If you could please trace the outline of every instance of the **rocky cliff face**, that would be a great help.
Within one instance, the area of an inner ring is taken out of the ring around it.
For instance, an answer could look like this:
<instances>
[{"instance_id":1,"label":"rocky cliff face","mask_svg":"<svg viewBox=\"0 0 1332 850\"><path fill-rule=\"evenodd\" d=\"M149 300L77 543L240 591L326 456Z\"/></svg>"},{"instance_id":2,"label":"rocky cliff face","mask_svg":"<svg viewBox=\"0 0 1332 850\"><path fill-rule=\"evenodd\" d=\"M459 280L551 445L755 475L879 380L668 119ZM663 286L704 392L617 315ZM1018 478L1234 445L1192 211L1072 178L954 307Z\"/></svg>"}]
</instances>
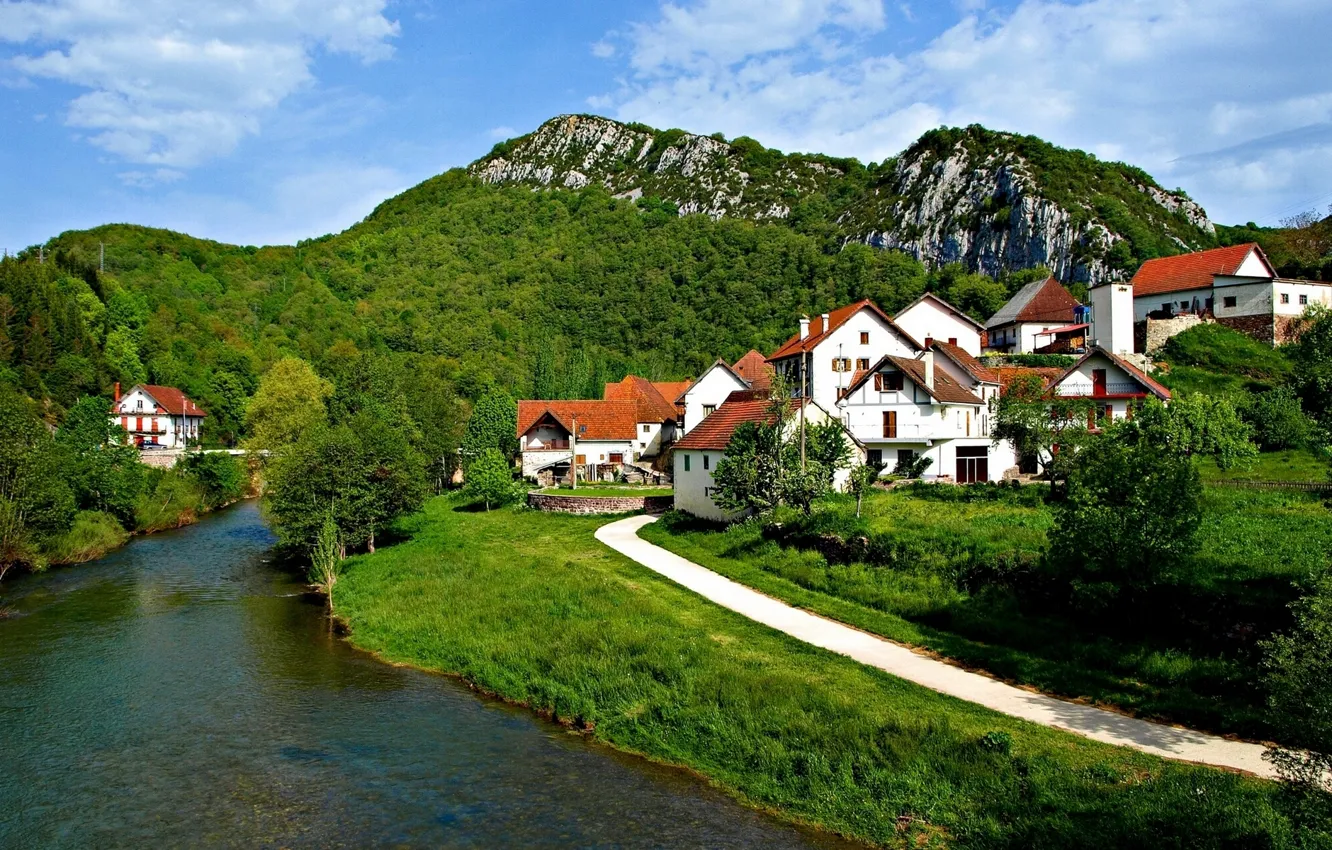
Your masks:
<instances>
[{"instance_id":1,"label":"rocky cliff face","mask_svg":"<svg viewBox=\"0 0 1332 850\"><path fill-rule=\"evenodd\" d=\"M856 161L813 155L782 155L749 139L725 140L677 131L661 131L593 116L563 116L544 123L535 133L504 143L470 167L471 174L487 182L571 189L597 185L624 199L656 198L676 206L680 213L767 219L823 217L834 223L843 240L906 251L932 267L956 261L992 275L1045 264L1062 280L1095 283L1126 277L1145 258L1215 245L1215 231L1204 210L1182 193L1166 191L1138 169L1116 163L1103 163L1081 152L1061 150L1034 138L992 132L978 127L930 132L896 159L867 168Z\"/></svg>"}]
</instances>

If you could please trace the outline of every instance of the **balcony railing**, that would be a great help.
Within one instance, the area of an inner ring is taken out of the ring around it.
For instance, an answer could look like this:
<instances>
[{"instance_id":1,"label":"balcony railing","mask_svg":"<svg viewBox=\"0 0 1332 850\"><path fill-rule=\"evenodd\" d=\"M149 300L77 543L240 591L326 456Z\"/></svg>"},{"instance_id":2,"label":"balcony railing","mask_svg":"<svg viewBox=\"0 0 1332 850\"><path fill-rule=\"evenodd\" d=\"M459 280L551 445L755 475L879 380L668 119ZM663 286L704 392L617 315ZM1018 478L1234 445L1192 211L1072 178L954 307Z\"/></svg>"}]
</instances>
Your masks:
<instances>
[{"instance_id":1,"label":"balcony railing","mask_svg":"<svg viewBox=\"0 0 1332 850\"><path fill-rule=\"evenodd\" d=\"M154 428L150 426L140 427L131 427L126 429L128 434L143 435L165 435L167 432L164 426Z\"/></svg>"},{"instance_id":2,"label":"balcony railing","mask_svg":"<svg viewBox=\"0 0 1332 850\"><path fill-rule=\"evenodd\" d=\"M1097 385L1089 383L1060 384L1055 389L1055 394L1060 397L1083 398L1093 398L1113 396L1145 396L1147 392L1146 388L1135 382L1122 382Z\"/></svg>"},{"instance_id":3,"label":"balcony railing","mask_svg":"<svg viewBox=\"0 0 1332 850\"><path fill-rule=\"evenodd\" d=\"M522 449L524 451L549 451L564 450L566 451L570 449L570 441L554 439L542 441L534 440L524 442Z\"/></svg>"}]
</instances>

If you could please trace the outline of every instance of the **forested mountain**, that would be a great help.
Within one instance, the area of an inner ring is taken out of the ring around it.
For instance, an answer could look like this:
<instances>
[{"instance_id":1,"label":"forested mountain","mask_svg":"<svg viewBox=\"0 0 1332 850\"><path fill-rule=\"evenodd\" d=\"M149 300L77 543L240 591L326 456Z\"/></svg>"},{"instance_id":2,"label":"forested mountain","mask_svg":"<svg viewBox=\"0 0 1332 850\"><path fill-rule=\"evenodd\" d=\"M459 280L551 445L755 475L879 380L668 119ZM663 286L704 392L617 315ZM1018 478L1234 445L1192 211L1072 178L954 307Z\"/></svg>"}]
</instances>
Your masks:
<instances>
[{"instance_id":1,"label":"forested mountain","mask_svg":"<svg viewBox=\"0 0 1332 850\"><path fill-rule=\"evenodd\" d=\"M552 119L530 134L501 144L469 170L483 181L575 189L596 184L623 198L658 198L686 213L824 223L839 239L902 249L933 268L956 261L993 276L1044 264L1063 280L1091 284L1127 276L1145 259L1216 245L1215 231L1204 210L1180 191L1166 191L1142 170L1120 163L1106 163L1080 151L1063 150L1034 137L988 131L980 126L930 131L898 157L877 164L806 154L782 154L746 137L731 140L618 122L595 116L569 115Z\"/></svg>"}]
</instances>

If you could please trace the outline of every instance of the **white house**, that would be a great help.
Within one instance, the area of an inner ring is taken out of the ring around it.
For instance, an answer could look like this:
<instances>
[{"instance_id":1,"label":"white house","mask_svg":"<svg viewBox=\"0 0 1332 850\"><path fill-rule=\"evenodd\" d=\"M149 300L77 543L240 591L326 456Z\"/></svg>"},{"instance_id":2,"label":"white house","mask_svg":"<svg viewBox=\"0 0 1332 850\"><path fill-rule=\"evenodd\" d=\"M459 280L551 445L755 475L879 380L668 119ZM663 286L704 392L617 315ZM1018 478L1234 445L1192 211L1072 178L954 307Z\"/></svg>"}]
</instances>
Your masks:
<instances>
[{"instance_id":1,"label":"white house","mask_svg":"<svg viewBox=\"0 0 1332 850\"><path fill-rule=\"evenodd\" d=\"M1193 315L1214 318L1216 322L1232 327L1270 345L1277 345L1290 340L1299 319L1308 307L1317 304L1332 306L1332 282L1281 279L1256 242L1238 245L1150 260L1144 263L1131 281L1135 323Z\"/></svg>"},{"instance_id":2,"label":"white house","mask_svg":"<svg viewBox=\"0 0 1332 850\"><path fill-rule=\"evenodd\" d=\"M867 299L830 311L812 320L801 317L797 334L786 341L767 361L786 378L796 394L807 397L825 410L832 410L844 391L877 360L885 355L910 357L922 350L922 346L871 301Z\"/></svg>"},{"instance_id":3,"label":"white house","mask_svg":"<svg viewBox=\"0 0 1332 850\"><path fill-rule=\"evenodd\" d=\"M638 404L630 401L583 400L561 401L537 401L523 400L518 402L517 430L524 477L535 477L542 471L553 470L556 479L566 476L571 460L580 467L580 478L601 468L634 463L640 456L640 431Z\"/></svg>"},{"instance_id":4,"label":"white house","mask_svg":"<svg viewBox=\"0 0 1332 850\"><path fill-rule=\"evenodd\" d=\"M988 404L990 400L998 397L1001 389L1001 384L998 374L992 369L983 365L979 360L959 347L946 342L935 341L930 349L936 353L935 363L936 369L946 374L962 387Z\"/></svg>"},{"instance_id":5,"label":"white house","mask_svg":"<svg viewBox=\"0 0 1332 850\"><path fill-rule=\"evenodd\" d=\"M933 293L925 293L895 315L893 319L896 325L927 348L935 341L946 342L959 348L974 357L979 357L982 349L982 338L986 331L985 327L960 310Z\"/></svg>"},{"instance_id":6,"label":"white house","mask_svg":"<svg viewBox=\"0 0 1332 850\"><path fill-rule=\"evenodd\" d=\"M673 475L675 508L701 518L720 521L731 521L741 515L724 510L713 501L714 473L734 432L744 422L769 423L773 421L766 390L741 390L731 394L716 411L675 444L673 455ZM806 426L837 420L817 404L805 400L795 399L790 402L794 414L786 423L788 439L799 425L799 409L803 406ZM834 474L834 486L840 489L845 486L851 467L864 462L864 448L847 432L846 438L852 454L850 465Z\"/></svg>"},{"instance_id":7,"label":"white house","mask_svg":"<svg viewBox=\"0 0 1332 850\"><path fill-rule=\"evenodd\" d=\"M1170 391L1125 359L1099 346L1090 351L1050 384L1050 394L1062 398L1091 400L1095 405L1088 418L1088 428L1096 429L1115 420L1129 417L1134 404L1152 395L1167 402L1171 399Z\"/></svg>"},{"instance_id":8,"label":"white house","mask_svg":"<svg viewBox=\"0 0 1332 850\"><path fill-rule=\"evenodd\" d=\"M732 392L746 390L766 390L770 386L772 370L760 352L751 350L732 367L720 358L695 381L688 385L682 393L675 399L676 405L682 412L681 424L682 432L686 434L718 408Z\"/></svg>"},{"instance_id":9,"label":"white house","mask_svg":"<svg viewBox=\"0 0 1332 850\"><path fill-rule=\"evenodd\" d=\"M888 472L923 454L932 460L923 477L927 479L947 478L960 483L1001 480L1004 472L1016 464L1013 448L1007 443L994 444L990 436L990 412L988 403L954 379L949 372L939 367L940 357L931 349L916 358L886 355L849 387L836 406L847 428L867 449L868 462L885 464Z\"/></svg>"},{"instance_id":10,"label":"white house","mask_svg":"<svg viewBox=\"0 0 1332 850\"><path fill-rule=\"evenodd\" d=\"M986 350L1007 353L1031 353L1048 342L1053 331L1075 324L1078 318L1077 310L1081 305L1057 280L1052 277L1025 286L986 322L987 339Z\"/></svg>"},{"instance_id":11,"label":"white house","mask_svg":"<svg viewBox=\"0 0 1332 850\"><path fill-rule=\"evenodd\" d=\"M120 393L120 383L115 383L113 408L110 415L112 423L123 428L133 443L139 447L184 448L199 441L201 424L207 414L177 388L154 385L137 385L122 397Z\"/></svg>"}]
</instances>

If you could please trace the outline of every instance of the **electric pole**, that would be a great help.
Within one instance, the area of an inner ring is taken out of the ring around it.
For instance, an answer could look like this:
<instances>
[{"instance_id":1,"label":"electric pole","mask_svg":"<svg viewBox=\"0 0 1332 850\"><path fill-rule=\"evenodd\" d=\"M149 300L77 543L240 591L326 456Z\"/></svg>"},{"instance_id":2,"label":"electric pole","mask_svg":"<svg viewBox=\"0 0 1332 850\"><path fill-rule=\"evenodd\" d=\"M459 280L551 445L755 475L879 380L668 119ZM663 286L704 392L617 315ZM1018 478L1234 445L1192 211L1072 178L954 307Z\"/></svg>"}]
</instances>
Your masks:
<instances>
[{"instance_id":1,"label":"electric pole","mask_svg":"<svg viewBox=\"0 0 1332 850\"><path fill-rule=\"evenodd\" d=\"M806 431L805 424L806 390L806 353L802 351L800 362L800 392L799 401L800 459L802 474L806 469Z\"/></svg>"},{"instance_id":2,"label":"electric pole","mask_svg":"<svg viewBox=\"0 0 1332 850\"><path fill-rule=\"evenodd\" d=\"M576 491L577 483L577 431L578 427L576 417L571 417L572 428L570 437L571 459L571 489Z\"/></svg>"}]
</instances>

